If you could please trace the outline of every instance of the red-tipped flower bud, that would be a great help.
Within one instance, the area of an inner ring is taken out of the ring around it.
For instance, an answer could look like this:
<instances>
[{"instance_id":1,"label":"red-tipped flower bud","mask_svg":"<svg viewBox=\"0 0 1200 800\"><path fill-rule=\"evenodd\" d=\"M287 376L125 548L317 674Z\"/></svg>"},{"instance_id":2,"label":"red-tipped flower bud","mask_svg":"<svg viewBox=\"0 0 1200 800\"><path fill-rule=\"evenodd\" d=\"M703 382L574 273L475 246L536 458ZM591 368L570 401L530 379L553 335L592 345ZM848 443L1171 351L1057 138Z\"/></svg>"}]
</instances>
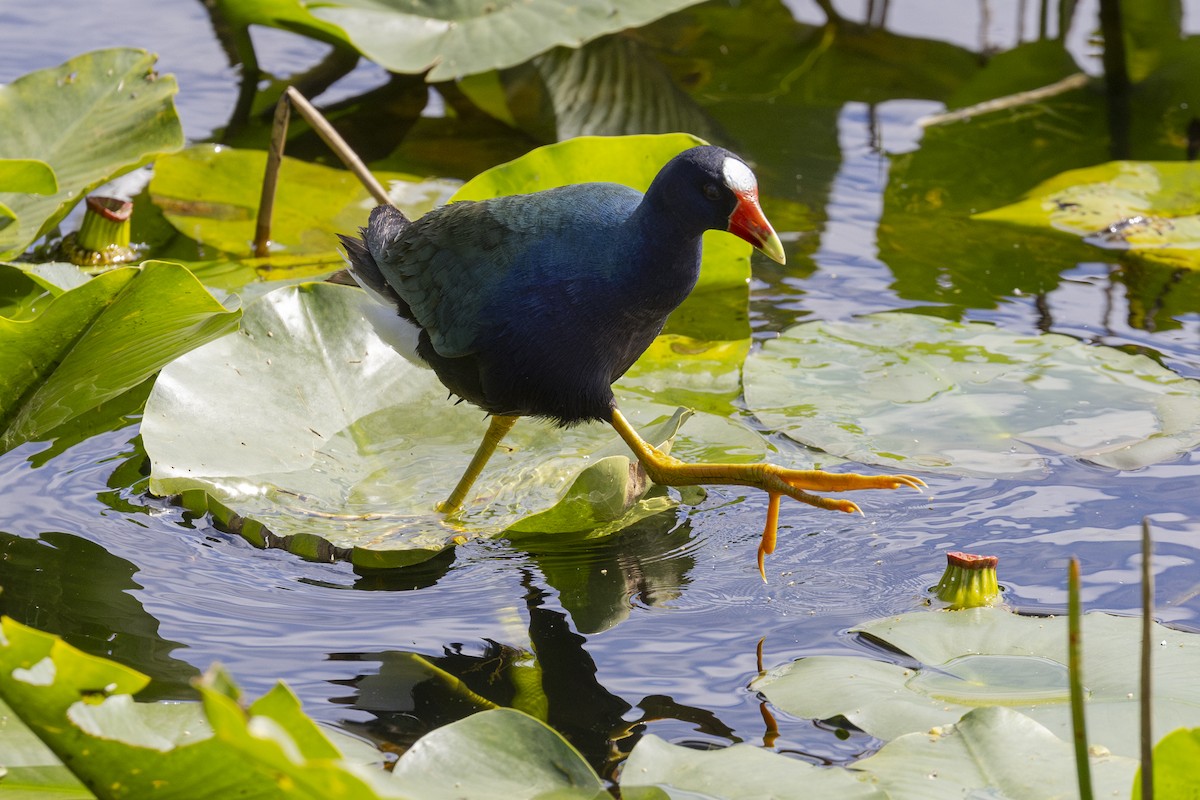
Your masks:
<instances>
[{"instance_id":1,"label":"red-tipped flower bud","mask_svg":"<svg viewBox=\"0 0 1200 800\"><path fill-rule=\"evenodd\" d=\"M949 609L961 609L996 605L1000 600L1000 590L998 584L996 570L998 560L997 556L985 556L969 554L961 552L948 552L946 569L935 591L937 598L949 604Z\"/></svg>"}]
</instances>

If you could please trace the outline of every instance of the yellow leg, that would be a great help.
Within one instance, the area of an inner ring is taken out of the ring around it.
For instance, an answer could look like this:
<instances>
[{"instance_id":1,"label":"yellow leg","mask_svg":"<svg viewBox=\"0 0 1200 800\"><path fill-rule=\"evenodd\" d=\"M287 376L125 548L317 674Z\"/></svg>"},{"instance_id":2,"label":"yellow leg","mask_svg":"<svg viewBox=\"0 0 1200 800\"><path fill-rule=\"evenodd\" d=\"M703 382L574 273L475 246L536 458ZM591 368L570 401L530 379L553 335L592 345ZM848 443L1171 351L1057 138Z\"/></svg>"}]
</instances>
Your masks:
<instances>
[{"instance_id":1,"label":"yellow leg","mask_svg":"<svg viewBox=\"0 0 1200 800\"><path fill-rule=\"evenodd\" d=\"M516 423L519 417L494 415L490 417L489 427L466 470L448 499L437 506L439 511L448 514L452 514L461 508L471 487L482 471L500 442Z\"/></svg>"},{"instance_id":2,"label":"yellow leg","mask_svg":"<svg viewBox=\"0 0 1200 800\"><path fill-rule=\"evenodd\" d=\"M610 422L644 467L650 479L661 485L675 486L705 484L743 485L760 488L769 493L768 516L759 553L759 568L763 576L763 560L775 547L779 497L784 495L819 508L850 513L862 513L857 504L849 500L833 499L812 494L805 490L836 492L866 489L895 489L905 485L918 490L926 484L918 478L906 475L865 475L850 473L832 473L819 470L794 470L767 463L749 464L710 463L688 464L661 452L640 437L615 405L612 409Z\"/></svg>"}]
</instances>

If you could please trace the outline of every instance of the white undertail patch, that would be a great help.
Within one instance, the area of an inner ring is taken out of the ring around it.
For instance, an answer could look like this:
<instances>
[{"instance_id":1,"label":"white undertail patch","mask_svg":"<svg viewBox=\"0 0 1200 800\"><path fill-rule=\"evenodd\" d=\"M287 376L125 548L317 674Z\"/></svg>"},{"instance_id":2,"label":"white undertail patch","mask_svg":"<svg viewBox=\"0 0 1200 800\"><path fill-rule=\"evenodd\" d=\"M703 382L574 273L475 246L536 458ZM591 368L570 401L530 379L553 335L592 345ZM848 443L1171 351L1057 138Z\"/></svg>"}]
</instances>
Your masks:
<instances>
[{"instance_id":1,"label":"white undertail patch","mask_svg":"<svg viewBox=\"0 0 1200 800\"><path fill-rule=\"evenodd\" d=\"M757 193L757 182L753 173L747 165L738 159L726 157L723 166L723 174L726 185L734 192L740 194Z\"/></svg>"}]
</instances>

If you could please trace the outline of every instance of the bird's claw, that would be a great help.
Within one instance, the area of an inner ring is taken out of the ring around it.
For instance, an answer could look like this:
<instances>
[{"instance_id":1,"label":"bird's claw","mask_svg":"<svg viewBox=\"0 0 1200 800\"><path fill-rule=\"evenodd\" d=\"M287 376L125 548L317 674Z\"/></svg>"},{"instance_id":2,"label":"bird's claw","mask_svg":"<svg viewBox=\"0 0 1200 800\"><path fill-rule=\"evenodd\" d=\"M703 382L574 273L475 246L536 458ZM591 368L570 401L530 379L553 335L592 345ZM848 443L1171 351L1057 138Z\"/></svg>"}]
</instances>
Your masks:
<instances>
[{"instance_id":1,"label":"bird's claw","mask_svg":"<svg viewBox=\"0 0 1200 800\"><path fill-rule=\"evenodd\" d=\"M792 470L765 463L764 468L763 488L767 491L769 500L766 520L757 555L757 562L760 575L765 583L765 557L773 553L776 545L780 496L785 495L818 508L846 513L856 513L865 516L857 504L849 500L829 498L812 494L808 490L838 492L865 489L894 489L906 487L921 491L927 484L919 478L907 475L864 475L852 473L833 473L817 470Z\"/></svg>"}]
</instances>

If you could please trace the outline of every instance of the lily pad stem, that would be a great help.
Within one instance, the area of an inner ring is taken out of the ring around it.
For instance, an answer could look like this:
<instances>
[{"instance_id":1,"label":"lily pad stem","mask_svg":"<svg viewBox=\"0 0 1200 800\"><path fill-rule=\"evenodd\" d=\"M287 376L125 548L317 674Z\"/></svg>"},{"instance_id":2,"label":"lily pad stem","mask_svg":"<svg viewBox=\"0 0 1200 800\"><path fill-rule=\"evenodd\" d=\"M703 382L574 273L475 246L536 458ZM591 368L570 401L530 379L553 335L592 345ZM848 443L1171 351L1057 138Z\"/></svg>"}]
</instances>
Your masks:
<instances>
[{"instance_id":1,"label":"lily pad stem","mask_svg":"<svg viewBox=\"0 0 1200 800\"><path fill-rule=\"evenodd\" d=\"M1076 767L1079 788L1080 800L1093 800L1086 730L1082 673L1082 645L1080 591L1080 565L1077 557L1071 557L1068 570L1068 667L1071 711Z\"/></svg>"},{"instance_id":2,"label":"lily pad stem","mask_svg":"<svg viewBox=\"0 0 1200 800\"><path fill-rule=\"evenodd\" d=\"M291 107L295 108L350 171L354 173L380 205L393 205L386 191L358 156L317 109L295 88L288 86L277 104L259 208L254 246L255 257L266 257L269 253L269 242L272 216L279 171L282 160Z\"/></svg>"},{"instance_id":3,"label":"lily pad stem","mask_svg":"<svg viewBox=\"0 0 1200 800\"><path fill-rule=\"evenodd\" d=\"M1152 655L1154 591L1154 577L1152 569L1152 541L1149 518L1142 518L1142 562L1141 566L1142 594L1142 634L1140 668L1140 720L1141 736L1140 745L1141 755L1140 778L1142 800L1154 800L1153 778L1152 681Z\"/></svg>"}]
</instances>

